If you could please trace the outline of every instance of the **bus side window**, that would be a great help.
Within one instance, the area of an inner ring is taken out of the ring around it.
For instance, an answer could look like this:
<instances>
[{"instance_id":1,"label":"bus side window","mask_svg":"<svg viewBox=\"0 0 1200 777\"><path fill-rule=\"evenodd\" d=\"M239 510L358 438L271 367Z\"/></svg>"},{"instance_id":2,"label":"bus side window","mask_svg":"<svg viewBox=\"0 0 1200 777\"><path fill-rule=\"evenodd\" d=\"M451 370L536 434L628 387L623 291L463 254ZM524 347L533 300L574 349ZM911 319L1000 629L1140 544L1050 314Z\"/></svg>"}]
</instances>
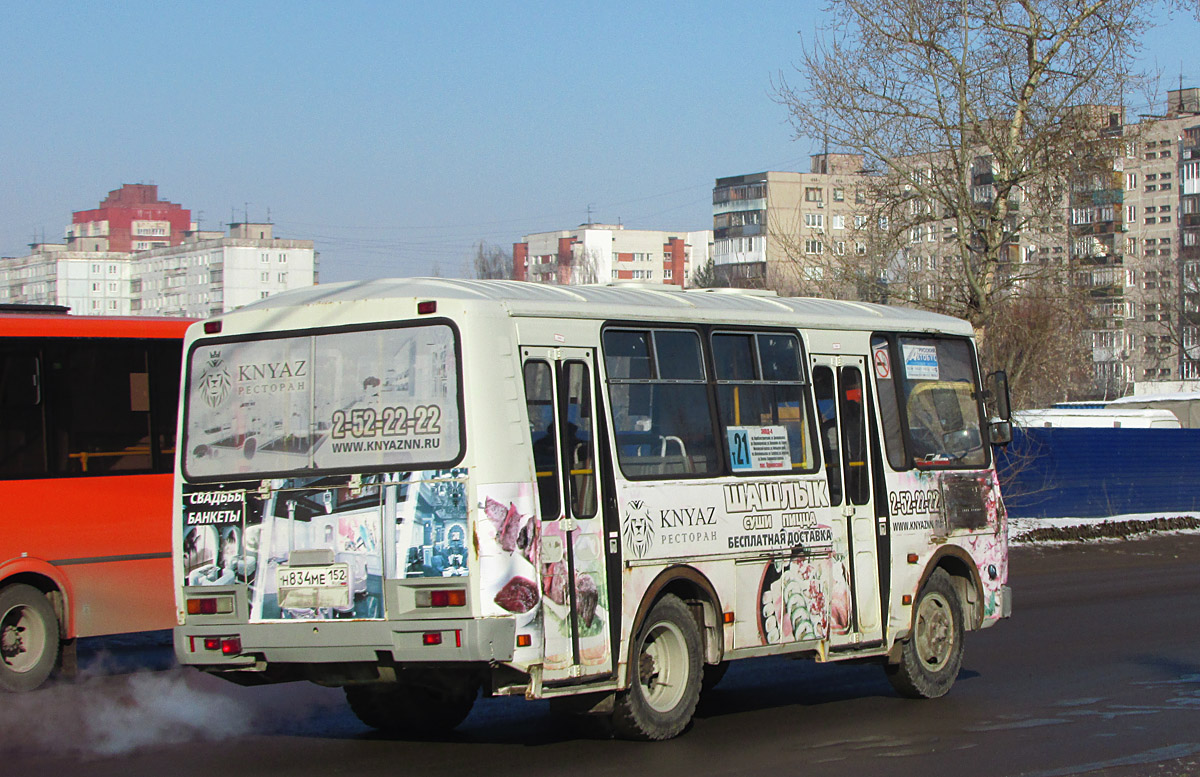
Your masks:
<instances>
[{"instance_id":1,"label":"bus side window","mask_svg":"<svg viewBox=\"0 0 1200 777\"><path fill-rule=\"evenodd\" d=\"M837 413L838 405L832 368L824 366L818 366L813 369L813 382L816 396L820 428L819 434L824 457L829 488L831 506L839 506L842 502L842 485L841 460L837 422Z\"/></svg>"},{"instance_id":2,"label":"bus side window","mask_svg":"<svg viewBox=\"0 0 1200 777\"><path fill-rule=\"evenodd\" d=\"M179 397L179 380L182 357L181 344L176 341L163 341L150 344L150 368L149 385L152 429L155 442L155 472L173 472Z\"/></svg>"},{"instance_id":3,"label":"bus side window","mask_svg":"<svg viewBox=\"0 0 1200 777\"><path fill-rule=\"evenodd\" d=\"M783 333L715 333L711 340L717 389L718 411L723 437L729 441L732 429L748 427L775 427L787 437L791 472L814 472L818 468L811 442L809 414L805 400L799 341L795 335ZM749 474L756 474L752 467L739 467L735 461L733 468Z\"/></svg>"},{"instance_id":4,"label":"bus side window","mask_svg":"<svg viewBox=\"0 0 1200 777\"><path fill-rule=\"evenodd\" d=\"M564 382L567 392L567 459L570 470L571 503L572 515L578 518L591 518L597 514L596 485L596 474L592 433L593 428L589 370L584 362L572 361L564 365Z\"/></svg>"},{"instance_id":5,"label":"bus side window","mask_svg":"<svg viewBox=\"0 0 1200 777\"><path fill-rule=\"evenodd\" d=\"M868 503L870 493L870 473L867 460L865 394L861 372L856 368L844 367L840 369L840 412L842 425L843 448L845 459L845 478L848 501L856 506Z\"/></svg>"},{"instance_id":6,"label":"bus side window","mask_svg":"<svg viewBox=\"0 0 1200 777\"><path fill-rule=\"evenodd\" d=\"M619 464L626 477L647 478L711 475L720 469L710 408L699 333L689 329L633 330L609 329L602 334L609 396Z\"/></svg>"},{"instance_id":7,"label":"bus side window","mask_svg":"<svg viewBox=\"0 0 1200 777\"><path fill-rule=\"evenodd\" d=\"M143 390L149 385L144 379L149 368L146 347L142 341L113 340L108 342L80 341L62 342L56 354L47 358L50 400L56 408L51 424L56 427L56 469L66 475L127 474L152 471L149 401ZM88 387L86 391L77 390L82 386Z\"/></svg>"},{"instance_id":8,"label":"bus side window","mask_svg":"<svg viewBox=\"0 0 1200 777\"><path fill-rule=\"evenodd\" d=\"M38 358L32 350L10 350L6 348L0 355L0 478L14 478L46 475L47 465L42 413L43 409Z\"/></svg>"},{"instance_id":9,"label":"bus side window","mask_svg":"<svg viewBox=\"0 0 1200 777\"><path fill-rule=\"evenodd\" d=\"M540 361L530 361L525 364L524 372L526 400L539 502L542 520L556 520L559 516L558 456L554 426L554 406L553 385L550 364Z\"/></svg>"}]
</instances>

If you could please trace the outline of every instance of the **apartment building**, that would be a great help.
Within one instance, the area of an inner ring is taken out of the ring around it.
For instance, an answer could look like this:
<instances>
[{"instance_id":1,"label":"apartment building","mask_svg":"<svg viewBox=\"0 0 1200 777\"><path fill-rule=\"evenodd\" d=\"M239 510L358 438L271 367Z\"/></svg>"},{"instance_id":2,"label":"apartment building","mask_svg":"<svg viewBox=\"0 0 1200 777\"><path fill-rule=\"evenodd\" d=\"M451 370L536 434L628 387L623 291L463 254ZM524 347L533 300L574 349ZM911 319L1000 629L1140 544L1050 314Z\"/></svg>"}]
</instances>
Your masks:
<instances>
[{"instance_id":1,"label":"apartment building","mask_svg":"<svg viewBox=\"0 0 1200 777\"><path fill-rule=\"evenodd\" d=\"M87 315L153 315L205 317L222 313L281 291L315 284L318 278L317 256L312 241L274 238L272 225L265 223L231 223L229 233L191 230L181 233L179 245L132 252L71 250L68 244L34 244L29 256L0 259L0 303L59 304L70 307L73 313Z\"/></svg>"},{"instance_id":2,"label":"apartment building","mask_svg":"<svg viewBox=\"0 0 1200 777\"><path fill-rule=\"evenodd\" d=\"M713 257L719 285L776 289L785 292L813 293L812 287L826 283L832 257L868 255L868 242L864 235L868 227L867 181L861 154L822 154L811 157L809 172L773 171L717 178L713 189Z\"/></svg>"},{"instance_id":3,"label":"apartment building","mask_svg":"<svg viewBox=\"0 0 1200 777\"><path fill-rule=\"evenodd\" d=\"M130 281L132 274L131 254L122 252L71 250L65 244L42 243L31 245L31 253L25 257L0 259L0 303L68 305L76 314L103 315L130 315L132 308Z\"/></svg>"},{"instance_id":4,"label":"apartment building","mask_svg":"<svg viewBox=\"0 0 1200 777\"><path fill-rule=\"evenodd\" d=\"M274 238L272 223L230 223L228 235L218 232L194 232L178 247L156 249L137 254L131 276L131 313L145 315L174 315L192 317L206 317L226 312L282 291L314 285L318 280L317 258L312 241Z\"/></svg>"},{"instance_id":5,"label":"apartment building","mask_svg":"<svg viewBox=\"0 0 1200 777\"><path fill-rule=\"evenodd\" d=\"M95 209L73 212L72 222L66 229L66 248L71 251L127 253L180 244L189 230L193 229L190 211L175 203L159 199L157 184L125 184L110 193Z\"/></svg>"},{"instance_id":6,"label":"apartment building","mask_svg":"<svg viewBox=\"0 0 1200 777\"><path fill-rule=\"evenodd\" d=\"M627 229L622 225L587 223L573 229L529 234L513 245L513 277L518 280L564 285L577 285L627 280L686 287L694 271L708 263L713 238L711 231L673 231Z\"/></svg>"},{"instance_id":7,"label":"apartment building","mask_svg":"<svg viewBox=\"0 0 1200 777\"><path fill-rule=\"evenodd\" d=\"M1200 248L1197 244L1200 221L1196 214L1200 199L1200 88L1169 90L1164 112L1133 124L1117 123L1112 132L1122 142L1115 144L1108 173L1094 170L1072 184L1070 213L1071 257L1079 269L1078 277L1092 297L1092 357L1098 395L1111 398L1127 394L1139 384L1171 385L1200 378Z\"/></svg>"}]
</instances>

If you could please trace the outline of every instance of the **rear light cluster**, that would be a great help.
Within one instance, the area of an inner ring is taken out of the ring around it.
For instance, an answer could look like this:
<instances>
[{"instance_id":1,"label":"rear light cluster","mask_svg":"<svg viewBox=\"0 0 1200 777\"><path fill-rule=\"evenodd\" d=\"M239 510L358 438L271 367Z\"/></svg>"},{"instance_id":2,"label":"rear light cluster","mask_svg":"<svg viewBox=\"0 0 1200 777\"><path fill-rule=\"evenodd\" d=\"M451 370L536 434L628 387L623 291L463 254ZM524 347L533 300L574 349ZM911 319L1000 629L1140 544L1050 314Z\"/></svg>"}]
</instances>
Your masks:
<instances>
[{"instance_id":1,"label":"rear light cluster","mask_svg":"<svg viewBox=\"0 0 1200 777\"><path fill-rule=\"evenodd\" d=\"M232 636L224 637L212 636L202 637L202 645L204 650L209 651L220 651L223 655L230 656L235 656L241 654L242 650L242 645L240 636ZM193 638L192 650L195 651L195 638Z\"/></svg>"},{"instance_id":2,"label":"rear light cluster","mask_svg":"<svg viewBox=\"0 0 1200 777\"><path fill-rule=\"evenodd\" d=\"M204 615L231 614L234 610L234 596L216 596L215 597L189 598L186 603L187 613L191 615Z\"/></svg>"},{"instance_id":3,"label":"rear light cluster","mask_svg":"<svg viewBox=\"0 0 1200 777\"><path fill-rule=\"evenodd\" d=\"M415 605L420 608L428 608L461 607L466 605L466 589L420 589L415 592Z\"/></svg>"}]
</instances>

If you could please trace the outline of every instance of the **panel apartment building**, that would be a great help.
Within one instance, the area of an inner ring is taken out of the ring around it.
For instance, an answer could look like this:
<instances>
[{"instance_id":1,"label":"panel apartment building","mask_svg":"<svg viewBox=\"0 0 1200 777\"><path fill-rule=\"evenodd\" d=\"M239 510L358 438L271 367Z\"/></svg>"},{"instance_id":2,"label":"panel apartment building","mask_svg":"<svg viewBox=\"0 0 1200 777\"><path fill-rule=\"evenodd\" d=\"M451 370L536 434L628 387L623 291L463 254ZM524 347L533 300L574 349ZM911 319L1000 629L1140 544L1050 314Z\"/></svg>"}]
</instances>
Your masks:
<instances>
[{"instance_id":1,"label":"panel apartment building","mask_svg":"<svg viewBox=\"0 0 1200 777\"><path fill-rule=\"evenodd\" d=\"M710 256L712 231L671 231L626 229L621 225L588 223L574 229L530 234L513 246L513 279L562 285L578 285L626 280L687 287L694 271L706 265Z\"/></svg>"},{"instance_id":2,"label":"panel apartment building","mask_svg":"<svg viewBox=\"0 0 1200 777\"><path fill-rule=\"evenodd\" d=\"M1112 174L1073 184L1070 210L1071 258L1080 268L1080 282L1091 289L1093 304L1092 356L1097 385L1104 398L1113 398L1137 390L1197 388L1179 383L1200 381L1200 127L1200 88L1170 90L1163 114L1118 127L1123 153L1112 160Z\"/></svg>"},{"instance_id":3,"label":"panel apartment building","mask_svg":"<svg viewBox=\"0 0 1200 777\"><path fill-rule=\"evenodd\" d=\"M716 179L713 191L713 257L719 285L773 289L785 293L811 293L824 280L830 257L866 254L867 182L861 154L822 154L812 156L808 173L772 171Z\"/></svg>"},{"instance_id":4,"label":"panel apartment building","mask_svg":"<svg viewBox=\"0 0 1200 777\"><path fill-rule=\"evenodd\" d=\"M311 285L317 282L317 258L312 241L275 239L272 224L247 223L231 224L229 233L196 230L189 210L158 198L156 185L128 184L112 192L96 209L75 212L64 243L35 243L27 256L0 259L0 302L70 306L73 313L87 315L158 315L200 317L220 314L283 290Z\"/></svg>"}]
</instances>

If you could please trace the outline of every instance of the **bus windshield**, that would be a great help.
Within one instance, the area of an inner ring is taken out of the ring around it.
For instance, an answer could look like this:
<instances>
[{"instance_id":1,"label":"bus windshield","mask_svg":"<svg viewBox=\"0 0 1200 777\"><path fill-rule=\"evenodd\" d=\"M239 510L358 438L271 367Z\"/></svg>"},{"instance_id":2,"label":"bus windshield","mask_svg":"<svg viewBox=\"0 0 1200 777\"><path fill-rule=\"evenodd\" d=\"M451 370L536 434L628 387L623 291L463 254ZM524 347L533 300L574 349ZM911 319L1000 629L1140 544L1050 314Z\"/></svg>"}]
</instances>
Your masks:
<instances>
[{"instance_id":1,"label":"bus windshield","mask_svg":"<svg viewBox=\"0 0 1200 777\"><path fill-rule=\"evenodd\" d=\"M293 333L273 338L199 341L188 354L183 471L190 479L277 475L313 470L393 471L430 468L456 460L461 450L457 341L454 330L445 324L324 333Z\"/></svg>"},{"instance_id":2,"label":"bus windshield","mask_svg":"<svg viewBox=\"0 0 1200 777\"><path fill-rule=\"evenodd\" d=\"M987 451L982 441L981 420L974 378L974 364L968 342L964 340L908 337L900 337L900 347L903 369L900 388L908 422L911 451L916 466L982 467L987 465Z\"/></svg>"}]
</instances>

